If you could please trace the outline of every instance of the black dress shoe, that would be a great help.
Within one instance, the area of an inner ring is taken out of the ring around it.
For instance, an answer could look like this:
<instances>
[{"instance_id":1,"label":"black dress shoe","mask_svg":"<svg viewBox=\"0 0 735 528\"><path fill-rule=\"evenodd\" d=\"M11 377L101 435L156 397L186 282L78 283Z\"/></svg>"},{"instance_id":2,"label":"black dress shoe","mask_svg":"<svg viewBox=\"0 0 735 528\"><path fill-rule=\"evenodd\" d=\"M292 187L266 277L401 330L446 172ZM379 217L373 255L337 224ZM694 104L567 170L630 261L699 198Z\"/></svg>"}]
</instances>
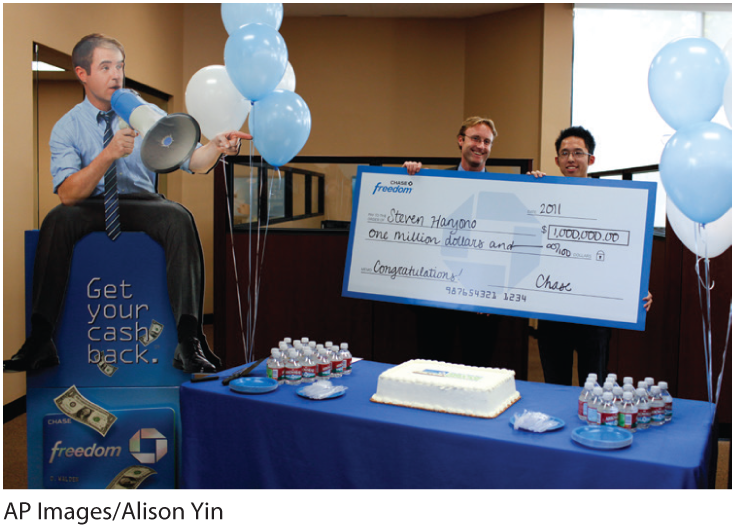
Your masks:
<instances>
[{"instance_id":1,"label":"black dress shoe","mask_svg":"<svg viewBox=\"0 0 735 528\"><path fill-rule=\"evenodd\" d=\"M204 356L217 370L221 370L223 368L223 364L220 358L213 352L209 346L205 335L200 333L199 339L202 351Z\"/></svg>"},{"instance_id":2,"label":"black dress shoe","mask_svg":"<svg viewBox=\"0 0 735 528\"><path fill-rule=\"evenodd\" d=\"M19 351L9 360L3 361L3 372L8 373L12 373L39 370L57 365L60 363L56 347L52 339L40 340L31 337L27 339Z\"/></svg>"},{"instance_id":3,"label":"black dress shoe","mask_svg":"<svg viewBox=\"0 0 735 528\"><path fill-rule=\"evenodd\" d=\"M216 372L216 368L204 357L200 342L197 338L186 338L178 344L174 354L173 363L174 367L187 373L203 373Z\"/></svg>"}]
</instances>

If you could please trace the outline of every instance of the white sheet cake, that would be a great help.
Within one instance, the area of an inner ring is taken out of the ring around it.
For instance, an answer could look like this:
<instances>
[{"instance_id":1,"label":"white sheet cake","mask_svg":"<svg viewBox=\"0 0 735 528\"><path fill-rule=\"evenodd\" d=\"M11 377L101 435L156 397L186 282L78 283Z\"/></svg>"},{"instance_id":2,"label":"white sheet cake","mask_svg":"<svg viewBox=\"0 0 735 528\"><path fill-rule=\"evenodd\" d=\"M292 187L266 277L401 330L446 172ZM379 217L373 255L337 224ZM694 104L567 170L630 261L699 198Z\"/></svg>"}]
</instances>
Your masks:
<instances>
[{"instance_id":1,"label":"white sheet cake","mask_svg":"<svg viewBox=\"0 0 735 528\"><path fill-rule=\"evenodd\" d=\"M514 370L466 366L431 360L411 360L384 371L378 378L377 392L372 396L371 401L421 409L493 419L521 398L515 386Z\"/></svg>"}]
</instances>

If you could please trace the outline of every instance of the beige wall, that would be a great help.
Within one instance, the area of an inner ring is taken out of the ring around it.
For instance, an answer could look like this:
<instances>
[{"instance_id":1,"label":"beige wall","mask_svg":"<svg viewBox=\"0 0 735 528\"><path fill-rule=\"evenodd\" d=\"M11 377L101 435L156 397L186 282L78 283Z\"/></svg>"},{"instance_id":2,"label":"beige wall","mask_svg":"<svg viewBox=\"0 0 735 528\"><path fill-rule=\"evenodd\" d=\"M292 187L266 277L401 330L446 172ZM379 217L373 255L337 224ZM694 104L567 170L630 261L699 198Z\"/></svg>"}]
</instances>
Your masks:
<instances>
[{"instance_id":1,"label":"beige wall","mask_svg":"<svg viewBox=\"0 0 735 528\"><path fill-rule=\"evenodd\" d=\"M571 73L571 4L534 4L519 9L469 20L342 18L285 18L281 28L296 75L296 90L308 104L312 114L312 130L302 155L379 155L411 157L457 155L454 136L464 116L482 113L495 119L501 134L493 149L493 157L531 157L546 170L554 164L546 151L559 129L569 125ZM32 76L30 66L33 40L68 54L80 36L95 31L117 36L126 46L128 76L174 96L168 112L185 111L184 96L187 80L202 67L222 63L227 34L220 19L220 3L208 4L5 4L3 9L4 125L3 164L4 216L3 220L4 278L3 351L7 359L24 341L23 231L34 228L34 157ZM168 196L190 208L196 217L205 252L208 287L204 310L212 312L212 177L177 173L168 177ZM23 375L4 375L4 404L17 398L25 392Z\"/></svg>"}]
</instances>

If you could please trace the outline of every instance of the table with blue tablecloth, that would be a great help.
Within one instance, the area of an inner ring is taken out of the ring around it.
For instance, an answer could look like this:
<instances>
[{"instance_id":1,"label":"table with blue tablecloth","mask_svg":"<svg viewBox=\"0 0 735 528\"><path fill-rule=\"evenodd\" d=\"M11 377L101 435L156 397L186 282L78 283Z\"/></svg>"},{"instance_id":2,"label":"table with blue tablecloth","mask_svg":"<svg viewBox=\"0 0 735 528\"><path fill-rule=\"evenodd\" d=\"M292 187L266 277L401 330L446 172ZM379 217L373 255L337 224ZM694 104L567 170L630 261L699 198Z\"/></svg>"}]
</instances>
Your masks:
<instances>
[{"instance_id":1,"label":"table with blue tablecloth","mask_svg":"<svg viewBox=\"0 0 735 528\"><path fill-rule=\"evenodd\" d=\"M209 489L269 488L447 489L526 488L707 488L713 451L712 406L706 402L674 399L674 419L668 424L635 433L632 445L623 449L599 450L585 447L572 440L572 432L583 424L577 416L578 388L530 382L515 381L522 398L497 418L485 419L427 411L371 402L379 374L393 365L366 361L355 362L352 374L331 381L348 388L343 396L326 400L309 400L296 395L301 386L280 385L277 390L263 394L240 394L221 384L221 379L243 367L222 373L220 380L198 383L184 382L180 392L183 429L181 487ZM509 419L526 409L543 412L565 421L565 427L552 432L536 433L513 429ZM265 363L254 369L250 376L265 376Z\"/></svg>"}]
</instances>

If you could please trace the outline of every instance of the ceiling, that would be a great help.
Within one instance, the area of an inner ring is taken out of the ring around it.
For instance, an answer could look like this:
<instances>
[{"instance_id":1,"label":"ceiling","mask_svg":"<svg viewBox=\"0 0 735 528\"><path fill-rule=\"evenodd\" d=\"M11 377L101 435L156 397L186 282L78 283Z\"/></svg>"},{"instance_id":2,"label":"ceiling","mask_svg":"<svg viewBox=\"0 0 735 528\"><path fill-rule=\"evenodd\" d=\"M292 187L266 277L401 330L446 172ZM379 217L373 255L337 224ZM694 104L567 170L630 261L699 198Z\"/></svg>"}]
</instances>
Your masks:
<instances>
[{"instance_id":1,"label":"ceiling","mask_svg":"<svg viewBox=\"0 0 735 528\"><path fill-rule=\"evenodd\" d=\"M521 7L528 4L520 3L469 3L463 2L461 3L302 3L284 3L284 16L303 17L369 17L402 18L464 18L493 13Z\"/></svg>"}]
</instances>

